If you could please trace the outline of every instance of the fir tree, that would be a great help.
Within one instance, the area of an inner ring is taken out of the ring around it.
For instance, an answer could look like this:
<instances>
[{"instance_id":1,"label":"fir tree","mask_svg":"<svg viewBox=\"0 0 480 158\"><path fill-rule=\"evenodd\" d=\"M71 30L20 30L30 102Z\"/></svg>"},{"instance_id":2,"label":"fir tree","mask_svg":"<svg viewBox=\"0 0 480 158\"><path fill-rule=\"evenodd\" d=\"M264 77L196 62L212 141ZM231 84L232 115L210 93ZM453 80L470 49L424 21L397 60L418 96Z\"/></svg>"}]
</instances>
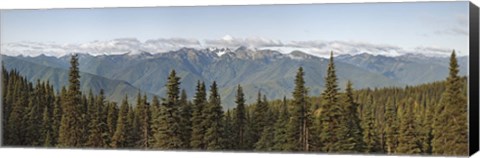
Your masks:
<instances>
[{"instance_id":1,"label":"fir tree","mask_svg":"<svg viewBox=\"0 0 480 158\"><path fill-rule=\"evenodd\" d=\"M149 144L157 144L156 143L156 141L153 136L158 130L158 126L160 125L158 117L159 117L160 111L160 102L157 96L154 96L152 100L151 110L151 118L150 122L151 130L151 135L149 140ZM152 145L150 145L151 148Z\"/></svg>"},{"instance_id":2,"label":"fir tree","mask_svg":"<svg viewBox=\"0 0 480 158\"><path fill-rule=\"evenodd\" d=\"M51 147L53 145L52 138L53 138L52 136L51 119L50 113L48 107L49 106L45 106L43 111L42 124L42 128L41 133L43 134L42 136L43 142L43 146L47 147Z\"/></svg>"},{"instance_id":3,"label":"fir tree","mask_svg":"<svg viewBox=\"0 0 480 158\"><path fill-rule=\"evenodd\" d=\"M370 94L368 101L365 106L364 104L362 119L363 137L363 139L365 143L365 152L368 153L375 153L379 152L380 148L380 146L377 133L376 134L375 114L375 110L373 104L373 98Z\"/></svg>"},{"instance_id":4,"label":"fir tree","mask_svg":"<svg viewBox=\"0 0 480 158\"><path fill-rule=\"evenodd\" d=\"M309 145L308 141L309 133L307 125L308 120L307 113L309 108L306 106L308 105L307 100L308 95L307 90L305 86L304 74L302 66L300 67L296 75L295 82L295 87L293 93L292 109L294 110L290 114L290 118L286 128L287 128L287 142L284 147L286 151L309 151Z\"/></svg>"},{"instance_id":5,"label":"fir tree","mask_svg":"<svg viewBox=\"0 0 480 158\"><path fill-rule=\"evenodd\" d=\"M128 121L128 117L127 119L128 113L128 106L129 108L128 100L128 96L125 96L124 100L123 100L119 110L118 115L116 127L114 134L112 138L112 141L110 145L113 148L123 148L128 147L128 133L129 127L127 123Z\"/></svg>"},{"instance_id":6,"label":"fir tree","mask_svg":"<svg viewBox=\"0 0 480 158\"><path fill-rule=\"evenodd\" d=\"M226 113L224 121L224 131L223 135L225 139L224 140L223 145L224 143L224 150L233 150L236 143L235 136L235 132L233 127L234 123L232 120L232 118L230 110L229 109Z\"/></svg>"},{"instance_id":7,"label":"fir tree","mask_svg":"<svg viewBox=\"0 0 480 158\"><path fill-rule=\"evenodd\" d=\"M386 140L386 153L391 154L395 153L396 149L398 145L398 128L397 111L396 106L394 102L392 99L388 99L386 106L385 119L386 126L385 130Z\"/></svg>"},{"instance_id":8,"label":"fir tree","mask_svg":"<svg viewBox=\"0 0 480 158\"><path fill-rule=\"evenodd\" d=\"M245 133L244 140L245 146L245 150L252 150L254 149L254 145L256 142L253 138L253 132L254 124L251 117L251 113L250 111L246 111L245 115L246 117L246 122Z\"/></svg>"},{"instance_id":9,"label":"fir tree","mask_svg":"<svg viewBox=\"0 0 480 158\"><path fill-rule=\"evenodd\" d=\"M52 121L52 144L55 145L58 143L59 132L61 121L62 115L62 111L63 99L66 94L66 88L64 87L63 86L61 90L55 98L54 109L53 108Z\"/></svg>"},{"instance_id":10,"label":"fir tree","mask_svg":"<svg viewBox=\"0 0 480 158\"><path fill-rule=\"evenodd\" d=\"M275 130L273 125L274 125L276 119L275 114L271 108L268 108L266 112L264 117L266 122L265 126L262 131L259 139L255 145L255 149L258 151L272 151L274 146L274 134ZM264 98L263 104L267 104L268 102L266 99L265 95ZM269 106L267 105L266 105L267 107Z\"/></svg>"},{"instance_id":11,"label":"fir tree","mask_svg":"<svg viewBox=\"0 0 480 158\"><path fill-rule=\"evenodd\" d=\"M459 70L459 66L457 62L455 51L453 51L451 55L450 62L449 75L446 80L446 89L442 95L441 100L436 110L436 118L433 127L432 154L447 155L468 155L468 137L467 102L465 93L462 89L462 85L459 75L458 77Z\"/></svg>"},{"instance_id":12,"label":"fir tree","mask_svg":"<svg viewBox=\"0 0 480 158\"><path fill-rule=\"evenodd\" d=\"M67 95L65 99L65 103L62 109L63 109L62 115L61 124L59 128L59 137L58 142L60 147L80 147L82 144L82 137L84 137L84 132L82 128L82 117L79 103L81 102L80 82L80 78L78 66L78 58L77 54L72 55L70 63L71 65L69 73L69 83Z\"/></svg>"},{"instance_id":13,"label":"fir tree","mask_svg":"<svg viewBox=\"0 0 480 158\"><path fill-rule=\"evenodd\" d=\"M219 150L224 148L224 143L223 145L224 140L223 133L224 133L223 116L223 112L221 104L220 95L219 96L217 85L215 81L211 84L210 90L210 94L209 98L208 103L204 110L205 118L204 122L207 126L205 136L206 149L209 150Z\"/></svg>"},{"instance_id":14,"label":"fir tree","mask_svg":"<svg viewBox=\"0 0 480 158\"><path fill-rule=\"evenodd\" d=\"M205 115L203 112L206 105L207 104L205 84L202 82L198 81L196 89L196 92L193 103L192 124L192 134L191 138L190 145L193 149L205 149L205 144L204 137L206 130L206 126L203 121L205 120Z\"/></svg>"},{"instance_id":15,"label":"fir tree","mask_svg":"<svg viewBox=\"0 0 480 158\"><path fill-rule=\"evenodd\" d=\"M325 79L326 87L322 94L322 99L326 102L322 106L322 110L319 118L322 125L319 138L320 137L322 144L322 151L329 152L337 152L346 150L341 141L346 134L347 129L346 120L342 117L345 113L341 106L339 105L337 79L335 72L335 69L333 57L333 53L332 51L330 58L329 64L327 70L327 75Z\"/></svg>"},{"instance_id":16,"label":"fir tree","mask_svg":"<svg viewBox=\"0 0 480 158\"><path fill-rule=\"evenodd\" d=\"M137 105L135 108L135 119L136 127L135 126L133 127L138 129L136 129L138 135L136 138L136 143L135 141L136 147L142 148L146 148L150 145L148 144L149 140L150 130L148 110L147 100L146 96L142 98L140 91L137 95Z\"/></svg>"},{"instance_id":17,"label":"fir tree","mask_svg":"<svg viewBox=\"0 0 480 158\"><path fill-rule=\"evenodd\" d=\"M90 121L88 125L88 138L86 143L87 147L93 147L100 148L107 147L107 140L108 136L106 132L106 123L102 121L101 117L101 113L102 107L104 104L104 97L103 90L100 90L100 95L96 98L90 103L88 104L94 104L91 106L89 106L89 111L93 112L92 113L89 121Z\"/></svg>"},{"instance_id":18,"label":"fir tree","mask_svg":"<svg viewBox=\"0 0 480 158\"><path fill-rule=\"evenodd\" d=\"M245 112L245 98L242 87L239 84L237 87L237 91L235 103L236 103L235 118L235 124L234 126L236 134L235 136L236 140L236 145L234 148L238 150L244 150L246 149L245 140L246 120Z\"/></svg>"},{"instance_id":19,"label":"fir tree","mask_svg":"<svg viewBox=\"0 0 480 158\"><path fill-rule=\"evenodd\" d=\"M41 115L41 111L39 103L39 95L40 95L37 90L37 93L33 93L31 97L29 97L29 103L27 109L27 114L24 119L26 128L25 127L26 132L25 139L26 145L33 146L37 146L42 145L42 143L38 138L42 137L41 136L39 132L39 130L41 127Z\"/></svg>"},{"instance_id":20,"label":"fir tree","mask_svg":"<svg viewBox=\"0 0 480 158\"><path fill-rule=\"evenodd\" d=\"M108 130L109 138L113 138L114 134L115 134L118 118L119 110L116 103L114 102L108 104L107 124ZM111 144L111 139L109 144Z\"/></svg>"},{"instance_id":21,"label":"fir tree","mask_svg":"<svg viewBox=\"0 0 480 158\"><path fill-rule=\"evenodd\" d=\"M252 129L252 138L254 142L257 142L259 140L262 133L264 129L268 123L267 113L269 109L269 108L267 105L267 103L262 101L262 95L260 91L258 91L257 101L255 105L253 106L252 121L253 125L251 131Z\"/></svg>"},{"instance_id":22,"label":"fir tree","mask_svg":"<svg viewBox=\"0 0 480 158\"><path fill-rule=\"evenodd\" d=\"M358 108L357 110L358 105L354 100L353 96L353 92L352 83L348 80L346 87L346 91L344 97L344 104L346 105L344 110L346 115L344 122L347 123L346 127L342 127L347 130L346 134L341 143L343 148L342 151L351 153L356 152L363 151L364 147L363 136L360 119L358 115Z\"/></svg>"},{"instance_id":23,"label":"fir tree","mask_svg":"<svg viewBox=\"0 0 480 158\"><path fill-rule=\"evenodd\" d=\"M424 102L425 111L424 114L425 115L421 125L419 126L422 128L421 131L421 136L422 152L426 154L432 154L432 138L433 140L432 130L434 114L434 106L429 106L428 99L425 99Z\"/></svg>"},{"instance_id":24,"label":"fir tree","mask_svg":"<svg viewBox=\"0 0 480 158\"><path fill-rule=\"evenodd\" d=\"M402 113L400 116L400 123L398 141L398 146L396 150L397 153L406 154L418 154L421 152L421 148L417 143L417 132L414 121L415 118L413 113L413 109L409 106L403 105L401 111L402 109Z\"/></svg>"},{"instance_id":25,"label":"fir tree","mask_svg":"<svg viewBox=\"0 0 480 158\"><path fill-rule=\"evenodd\" d=\"M179 103L180 109L180 132L182 144L183 145L182 148L186 149L190 148L190 140L192 129L192 125L191 121L192 117L192 108L190 103L188 100L187 94L185 90L182 90Z\"/></svg>"},{"instance_id":26,"label":"fir tree","mask_svg":"<svg viewBox=\"0 0 480 158\"><path fill-rule=\"evenodd\" d=\"M289 120L288 108L288 104L286 98L287 97L284 97L280 109L280 113L277 120L276 121L274 127L274 136L273 140L274 140L273 150L277 151L281 151L286 150L285 145L286 143L287 145L287 131L285 127L286 127Z\"/></svg>"},{"instance_id":27,"label":"fir tree","mask_svg":"<svg viewBox=\"0 0 480 158\"><path fill-rule=\"evenodd\" d=\"M153 144L154 147L162 149L178 149L183 146L180 133L180 113L179 108L180 78L176 76L175 70L172 70L168 78L167 85L166 83L167 92L166 98L163 98L162 105L160 108L160 111L157 117L158 120L154 123L157 123L157 130L154 134L155 144Z\"/></svg>"},{"instance_id":28,"label":"fir tree","mask_svg":"<svg viewBox=\"0 0 480 158\"><path fill-rule=\"evenodd\" d=\"M127 129L126 128L127 136L126 138L127 146L125 147L132 148L136 147L136 143L138 140L138 135L139 137L138 130L137 125L138 125L135 121L135 113L133 108L130 104L128 107L127 114L127 119L126 123Z\"/></svg>"}]
</instances>

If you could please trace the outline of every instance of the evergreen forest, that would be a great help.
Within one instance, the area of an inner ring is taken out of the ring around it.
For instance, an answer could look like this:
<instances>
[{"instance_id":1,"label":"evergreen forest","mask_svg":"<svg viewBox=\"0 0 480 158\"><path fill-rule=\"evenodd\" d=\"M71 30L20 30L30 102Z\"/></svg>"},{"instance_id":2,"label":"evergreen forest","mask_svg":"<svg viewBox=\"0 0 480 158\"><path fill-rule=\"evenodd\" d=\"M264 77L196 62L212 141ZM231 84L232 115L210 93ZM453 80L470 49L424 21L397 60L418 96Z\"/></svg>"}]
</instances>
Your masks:
<instances>
[{"instance_id":1,"label":"evergreen forest","mask_svg":"<svg viewBox=\"0 0 480 158\"><path fill-rule=\"evenodd\" d=\"M309 95L309 87L305 86L307 75L300 66L293 81L294 87L291 98L284 97L273 100L268 100L263 90L258 90L256 101L248 105L241 84L236 87L235 108L223 109L220 90L215 82L208 86L202 81L197 82L193 99L188 99L186 90L182 89L180 79L174 70L170 71L166 85L166 95L149 98L141 91L135 96L125 95L123 102L115 102L107 100L103 91L98 93L81 91L80 74L77 54L70 57L69 84L56 91L49 81L30 82L15 69L7 70L2 66L2 145L21 147L130 149L153 150L237 151L274 152L313 152L330 153L416 155L468 155L468 135L467 76L459 76L459 66L454 50L450 58L449 74L444 80L415 86L353 89L355 83L349 82L344 86L338 85L333 53L330 57L325 78L317 78L325 81L324 90L319 96ZM136 102L128 102L132 96Z\"/></svg>"}]
</instances>

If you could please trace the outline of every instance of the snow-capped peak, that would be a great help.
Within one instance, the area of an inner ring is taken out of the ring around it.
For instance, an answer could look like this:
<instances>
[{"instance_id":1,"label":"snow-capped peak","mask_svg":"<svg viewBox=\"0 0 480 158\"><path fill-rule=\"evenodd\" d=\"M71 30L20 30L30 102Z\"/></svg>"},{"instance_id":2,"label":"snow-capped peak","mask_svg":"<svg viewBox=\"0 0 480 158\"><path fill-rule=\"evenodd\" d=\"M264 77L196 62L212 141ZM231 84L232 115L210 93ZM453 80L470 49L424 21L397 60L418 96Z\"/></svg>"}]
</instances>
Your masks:
<instances>
[{"instance_id":1,"label":"snow-capped peak","mask_svg":"<svg viewBox=\"0 0 480 158\"><path fill-rule=\"evenodd\" d=\"M219 57L227 53L232 52L229 48L222 48L210 47L206 49L208 50L206 51L212 52L216 54L218 55L216 56L220 56Z\"/></svg>"}]
</instances>

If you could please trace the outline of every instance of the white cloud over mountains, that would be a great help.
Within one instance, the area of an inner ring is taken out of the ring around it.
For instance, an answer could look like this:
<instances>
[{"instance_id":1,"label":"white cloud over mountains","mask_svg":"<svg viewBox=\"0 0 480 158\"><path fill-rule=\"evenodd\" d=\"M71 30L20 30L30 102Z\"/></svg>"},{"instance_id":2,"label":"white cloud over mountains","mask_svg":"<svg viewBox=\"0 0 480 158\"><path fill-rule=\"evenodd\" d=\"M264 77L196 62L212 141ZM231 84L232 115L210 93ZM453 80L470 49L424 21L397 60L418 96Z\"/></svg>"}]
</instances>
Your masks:
<instances>
[{"instance_id":1,"label":"white cloud over mountains","mask_svg":"<svg viewBox=\"0 0 480 158\"><path fill-rule=\"evenodd\" d=\"M351 41L324 41L320 40L308 41L284 41L268 39L260 37L242 38L237 38L227 35L220 39L211 39L203 40L180 38L164 38L147 40L143 42L135 38L122 38L104 41L94 41L86 43L74 44L43 43L37 42L24 42L2 43L1 54L13 55L36 56L42 54L53 56L60 56L71 53L88 53L93 55L112 54L135 53L143 51L154 53L161 53L186 47L200 49L212 47L236 49L241 46L245 46L254 48L278 50L284 53L288 53L294 50L299 50L313 55L325 57L332 51L336 54L354 54L366 52L372 54L378 55L379 54L391 56L395 56L410 53L418 53L429 56L447 56L451 53L452 49L448 48L443 48L428 46L421 46L414 48L404 48L397 46L385 44L374 44L365 42Z\"/></svg>"}]
</instances>

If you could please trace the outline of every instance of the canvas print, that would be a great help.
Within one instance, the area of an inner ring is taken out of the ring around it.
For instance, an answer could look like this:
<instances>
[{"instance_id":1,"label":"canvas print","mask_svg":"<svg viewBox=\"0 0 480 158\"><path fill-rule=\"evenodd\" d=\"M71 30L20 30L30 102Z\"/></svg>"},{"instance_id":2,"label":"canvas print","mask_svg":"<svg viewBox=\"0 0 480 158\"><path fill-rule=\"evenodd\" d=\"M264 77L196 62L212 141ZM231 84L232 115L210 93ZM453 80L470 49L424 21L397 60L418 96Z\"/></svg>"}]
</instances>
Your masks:
<instances>
[{"instance_id":1,"label":"canvas print","mask_svg":"<svg viewBox=\"0 0 480 158\"><path fill-rule=\"evenodd\" d=\"M469 2L423 2L419 3L377 3L220 6L113 8L77 9L1 10L1 44L2 78L1 84L2 122L2 147L114 149L147 150L316 153L353 154L465 156L469 153L468 118Z\"/></svg>"}]
</instances>

